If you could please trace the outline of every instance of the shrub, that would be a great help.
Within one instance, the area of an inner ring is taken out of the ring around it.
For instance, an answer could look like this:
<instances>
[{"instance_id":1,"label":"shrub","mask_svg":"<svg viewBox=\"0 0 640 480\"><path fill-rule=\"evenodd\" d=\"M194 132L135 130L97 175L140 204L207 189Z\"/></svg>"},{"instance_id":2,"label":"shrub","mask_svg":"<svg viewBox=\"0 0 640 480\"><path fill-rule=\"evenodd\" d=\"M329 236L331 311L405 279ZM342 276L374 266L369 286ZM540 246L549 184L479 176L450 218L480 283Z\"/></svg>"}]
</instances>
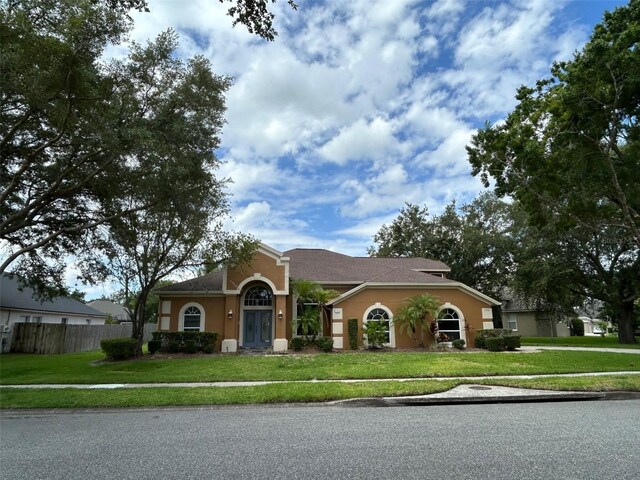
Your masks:
<instances>
[{"instance_id":1,"label":"shrub","mask_svg":"<svg viewBox=\"0 0 640 480\"><path fill-rule=\"evenodd\" d=\"M364 326L364 335L366 336L369 349L370 348L381 348L387 339L387 331L382 322L376 321L368 321Z\"/></svg>"},{"instance_id":2,"label":"shrub","mask_svg":"<svg viewBox=\"0 0 640 480\"><path fill-rule=\"evenodd\" d=\"M517 335L509 335L503 337L505 349L509 351L513 351L520 347L521 346L521 342L520 341L521 337Z\"/></svg>"},{"instance_id":3,"label":"shrub","mask_svg":"<svg viewBox=\"0 0 640 480\"><path fill-rule=\"evenodd\" d=\"M477 348L488 349L486 341L489 338L501 338L512 334L512 329L487 329L477 331L475 339L475 345Z\"/></svg>"},{"instance_id":4,"label":"shrub","mask_svg":"<svg viewBox=\"0 0 640 480\"><path fill-rule=\"evenodd\" d=\"M452 342L452 346L457 349L460 350L464 349L465 343L466 342L462 339L457 339Z\"/></svg>"},{"instance_id":5,"label":"shrub","mask_svg":"<svg viewBox=\"0 0 640 480\"><path fill-rule=\"evenodd\" d=\"M482 331L481 331L476 334L475 340L475 344L476 348L486 349L486 336L482 335Z\"/></svg>"},{"instance_id":6,"label":"shrub","mask_svg":"<svg viewBox=\"0 0 640 480\"><path fill-rule=\"evenodd\" d=\"M161 343L159 340L152 340L148 342L148 350L150 354L154 354L159 351L160 351Z\"/></svg>"},{"instance_id":7,"label":"shrub","mask_svg":"<svg viewBox=\"0 0 640 480\"><path fill-rule=\"evenodd\" d=\"M170 332L162 331L153 333L153 341L160 341L160 352L174 353L183 351L187 351L186 346L187 342L195 342L196 347L196 351L203 351L208 344L214 346L219 335L215 332L197 332L193 331L179 332Z\"/></svg>"},{"instance_id":8,"label":"shrub","mask_svg":"<svg viewBox=\"0 0 640 480\"><path fill-rule=\"evenodd\" d=\"M488 337L485 339L486 343L486 347L488 351L496 352L503 351L505 347L505 341L504 337Z\"/></svg>"},{"instance_id":9,"label":"shrub","mask_svg":"<svg viewBox=\"0 0 640 480\"><path fill-rule=\"evenodd\" d=\"M132 338L113 338L111 339L105 339L101 340L101 347L108 358L115 360L127 359L132 357L135 355L135 351L137 344L137 340Z\"/></svg>"},{"instance_id":10,"label":"shrub","mask_svg":"<svg viewBox=\"0 0 640 480\"><path fill-rule=\"evenodd\" d=\"M207 344L202 349L205 354L210 354L214 353L215 349L215 348L214 344Z\"/></svg>"},{"instance_id":11,"label":"shrub","mask_svg":"<svg viewBox=\"0 0 640 480\"><path fill-rule=\"evenodd\" d=\"M584 336L584 325L583 321L578 318L571 318L571 331L573 336Z\"/></svg>"},{"instance_id":12,"label":"shrub","mask_svg":"<svg viewBox=\"0 0 640 480\"><path fill-rule=\"evenodd\" d=\"M185 342L184 347L184 351L189 354L193 354L197 352L198 350L198 346L195 340L189 340Z\"/></svg>"},{"instance_id":13,"label":"shrub","mask_svg":"<svg viewBox=\"0 0 640 480\"><path fill-rule=\"evenodd\" d=\"M290 347L295 351L302 351L302 350L306 345L307 344L306 340L302 337L295 337L291 339L290 343Z\"/></svg>"},{"instance_id":14,"label":"shrub","mask_svg":"<svg viewBox=\"0 0 640 480\"><path fill-rule=\"evenodd\" d=\"M349 318L348 321L348 329L349 345L351 350L358 350L358 318Z\"/></svg>"},{"instance_id":15,"label":"shrub","mask_svg":"<svg viewBox=\"0 0 640 480\"><path fill-rule=\"evenodd\" d=\"M315 343L318 348L319 349L324 352L332 352L333 350L333 339L330 337L320 337L315 340Z\"/></svg>"}]
</instances>

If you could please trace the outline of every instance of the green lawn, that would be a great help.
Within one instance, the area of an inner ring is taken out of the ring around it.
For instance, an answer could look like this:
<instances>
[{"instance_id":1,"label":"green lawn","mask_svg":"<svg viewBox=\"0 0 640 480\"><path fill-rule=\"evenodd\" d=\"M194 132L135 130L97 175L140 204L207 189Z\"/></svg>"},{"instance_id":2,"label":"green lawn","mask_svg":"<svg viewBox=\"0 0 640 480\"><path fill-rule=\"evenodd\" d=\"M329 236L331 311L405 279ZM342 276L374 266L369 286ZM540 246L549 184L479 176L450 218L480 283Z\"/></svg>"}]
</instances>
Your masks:
<instances>
[{"instance_id":1,"label":"green lawn","mask_svg":"<svg viewBox=\"0 0 640 480\"><path fill-rule=\"evenodd\" d=\"M0 384L58 384L194 382L267 380L290 381L320 379L416 378L453 376L474 376L573 373L595 371L640 371L640 356L611 353L589 352L545 351L534 353L496 353L482 352L474 353L392 352L375 353L371 352L328 354L265 356L225 355L220 354L174 359L158 359L147 356L137 360L117 362L104 362L104 353L94 352L54 355L6 354L0 356Z\"/></svg>"},{"instance_id":2,"label":"green lawn","mask_svg":"<svg viewBox=\"0 0 640 480\"><path fill-rule=\"evenodd\" d=\"M2 409L17 408L67 408L187 406L206 405L253 404L317 402L354 398L429 394L447 390L464 383L469 383L542 389L588 391L640 391L640 375L613 375L605 377L555 378L520 380L479 379L474 381L450 380L415 380L403 382L363 382L345 384L333 382L325 383L289 383L250 387L210 388L127 388L111 390L47 389L38 390L28 389L0 389L0 405Z\"/></svg>"},{"instance_id":3,"label":"green lawn","mask_svg":"<svg viewBox=\"0 0 640 480\"><path fill-rule=\"evenodd\" d=\"M619 344L617 337L583 336L585 337L556 337L552 338L546 337L522 337L521 340L522 345L533 346L565 346L588 347L619 348L623 348L640 349L640 337L636 337L637 344Z\"/></svg>"}]
</instances>

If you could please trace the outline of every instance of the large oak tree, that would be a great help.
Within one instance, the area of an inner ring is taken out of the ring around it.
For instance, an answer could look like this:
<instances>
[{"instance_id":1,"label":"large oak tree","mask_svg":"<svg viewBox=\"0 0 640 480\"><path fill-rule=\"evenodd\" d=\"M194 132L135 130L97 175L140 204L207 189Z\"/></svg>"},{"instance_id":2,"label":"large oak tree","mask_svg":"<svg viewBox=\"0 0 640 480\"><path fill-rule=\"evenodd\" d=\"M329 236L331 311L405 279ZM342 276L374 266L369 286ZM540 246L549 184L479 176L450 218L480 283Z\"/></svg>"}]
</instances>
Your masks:
<instances>
[{"instance_id":1,"label":"large oak tree","mask_svg":"<svg viewBox=\"0 0 640 480\"><path fill-rule=\"evenodd\" d=\"M590 40L572 61L557 63L553 66L551 78L540 80L534 88L522 87L517 94L518 105L504 123L486 126L475 135L468 151L474 174L481 176L487 186L494 180L497 194L512 196L523 205L538 243L539 256L523 265L546 290L564 298L601 300L618 321L620 343L634 343L633 327L634 305L640 289L640 128L637 117L640 112L640 0L631 0L628 5L605 13L603 22L596 27Z\"/></svg>"}]
</instances>

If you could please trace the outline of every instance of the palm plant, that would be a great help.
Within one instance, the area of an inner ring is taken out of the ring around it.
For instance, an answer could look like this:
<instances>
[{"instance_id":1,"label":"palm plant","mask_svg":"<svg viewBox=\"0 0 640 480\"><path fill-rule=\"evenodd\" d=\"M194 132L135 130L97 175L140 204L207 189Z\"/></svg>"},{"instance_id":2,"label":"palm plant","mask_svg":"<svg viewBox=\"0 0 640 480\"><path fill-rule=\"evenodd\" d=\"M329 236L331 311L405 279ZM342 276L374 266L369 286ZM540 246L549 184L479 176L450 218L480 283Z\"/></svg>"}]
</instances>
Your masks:
<instances>
[{"instance_id":1,"label":"palm plant","mask_svg":"<svg viewBox=\"0 0 640 480\"><path fill-rule=\"evenodd\" d=\"M298 316L292 325L294 335L300 330L306 340L313 340L320 330L323 313L327 307L328 302L339 295L337 291L323 288L317 283L313 281L304 279L291 279L290 284L290 289L297 298L297 304Z\"/></svg>"},{"instance_id":2,"label":"palm plant","mask_svg":"<svg viewBox=\"0 0 640 480\"><path fill-rule=\"evenodd\" d=\"M438 310L442 303L438 298L428 294L422 294L422 295L411 297L405 300L394 316L394 324L398 325L399 331L409 333L411 330L415 342L417 343L417 332L420 328L421 339L420 346L424 346L424 331L427 330L434 336L438 329L431 328L432 323L436 321Z\"/></svg>"}]
</instances>

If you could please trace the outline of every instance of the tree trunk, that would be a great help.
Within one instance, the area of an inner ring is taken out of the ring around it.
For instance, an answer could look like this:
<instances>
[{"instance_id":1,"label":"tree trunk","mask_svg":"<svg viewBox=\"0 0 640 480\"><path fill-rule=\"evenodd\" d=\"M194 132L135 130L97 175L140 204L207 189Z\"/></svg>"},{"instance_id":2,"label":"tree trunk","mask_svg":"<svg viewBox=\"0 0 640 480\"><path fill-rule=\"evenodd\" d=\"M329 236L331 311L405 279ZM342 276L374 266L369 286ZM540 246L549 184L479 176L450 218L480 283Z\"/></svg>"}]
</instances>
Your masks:
<instances>
[{"instance_id":1,"label":"tree trunk","mask_svg":"<svg viewBox=\"0 0 640 480\"><path fill-rule=\"evenodd\" d=\"M132 319L132 338L137 340L135 355L137 357L142 356L142 347L144 338L144 322L145 320L144 315L148 292L144 292L137 296L136 303L134 307L134 315Z\"/></svg>"},{"instance_id":2,"label":"tree trunk","mask_svg":"<svg viewBox=\"0 0 640 480\"><path fill-rule=\"evenodd\" d=\"M637 343L634 334L633 316L634 306L634 301L622 301L618 308L618 342L622 344L633 344Z\"/></svg>"}]
</instances>

